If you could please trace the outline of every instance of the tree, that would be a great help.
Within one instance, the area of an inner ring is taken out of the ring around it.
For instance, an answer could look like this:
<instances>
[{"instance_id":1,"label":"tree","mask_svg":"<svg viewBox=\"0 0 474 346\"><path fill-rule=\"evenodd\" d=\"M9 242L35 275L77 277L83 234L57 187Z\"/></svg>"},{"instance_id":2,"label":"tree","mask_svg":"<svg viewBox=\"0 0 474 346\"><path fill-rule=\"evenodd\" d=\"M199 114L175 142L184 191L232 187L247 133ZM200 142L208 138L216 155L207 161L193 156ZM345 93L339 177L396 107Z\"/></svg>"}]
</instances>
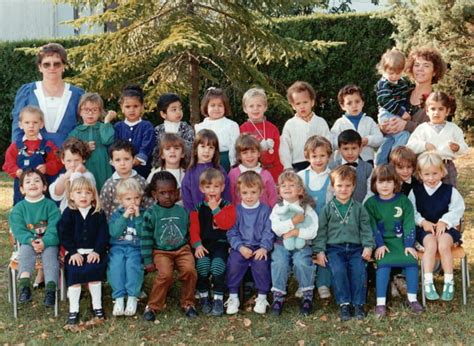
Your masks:
<instances>
[{"instance_id":1,"label":"tree","mask_svg":"<svg viewBox=\"0 0 474 346\"><path fill-rule=\"evenodd\" d=\"M438 83L437 88L455 97L457 105L456 119L465 127L474 125L474 98L473 94L474 84L474 56L473 51L474 17L473 13L474 7L471 0L413 0L407 3L399 1L394 4L394 15L392 21L397 27L398 31L394 36L398 47L407 53L412 47L431 46L438 49L448 63L448 71L445 77Z\"/></svg>"},{"instance_id":2,"label":"tree","mask_svg":"<svg viewBox=\"0 0 474 346\"><path fill-rule=\"evenodd\" d=\"M274 102L283 103L283 99L272 87L267 77L259 70L259 66L277 62L287 65L290 60L299 58L308 59L316 58L315 53L340 43L318 41L308 42L282 37L272 31L272 19L268 14L270 9L284 11L287 7L287 0L254 1L246 3L228 0L116 1L113 8L106 1L90 0L57 0L83 6L106 6L104 12L75 20L72 24L79 26L86 24L98 25L112 24L118 30L98 35L90 44L69 50L72 64L82 72L72 80L89 90L98 90L107 98L116 97L123 86L128 83L142 83L147 95L147 104L151 107L158 95L164 92L173 91L181 95L189 95L191 123L199 121L199 97L201 88L209 84L215 84L223 79L233 88L242 90L253 84L266 88Z\"/></svg>"}]
</instances>

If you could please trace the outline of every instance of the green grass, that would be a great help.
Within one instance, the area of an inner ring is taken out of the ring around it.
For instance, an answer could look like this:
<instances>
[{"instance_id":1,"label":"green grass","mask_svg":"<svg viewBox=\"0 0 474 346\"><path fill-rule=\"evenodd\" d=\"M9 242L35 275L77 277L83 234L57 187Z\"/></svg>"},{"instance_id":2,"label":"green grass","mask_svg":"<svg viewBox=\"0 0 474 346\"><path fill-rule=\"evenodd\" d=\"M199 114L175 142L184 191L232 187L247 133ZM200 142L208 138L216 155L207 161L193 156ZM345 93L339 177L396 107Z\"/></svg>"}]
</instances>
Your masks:
<instances>
[{"instance_id":1,"label":"green grass","mask_svg":"<svg viewBox=\"0 0 474 346\"><path fill-rule=\"evenodd\" d=\"M6 272L10 249L8 242L8 230L6 220L11 202L11 181L0 174L0 295L0 343L63 344L87 344L92 343L119 344L153 344L157 342L168 344L217 344L227 343L250 344L295 344L304 342L311 344L472 344L474 336L474 287L470 288L467 306L462 306L459 264L455 266L456 289L455 299L452 303L435 302L429 303L426 312L420 316L413 315L403 306L401 298L393 301L387 318L381 321L375 319L373 313L374 293L372 288L369 294L369 316L363 321L339 322L335 303L323 304L316 298L314 314L304 319L298 313L298 301L295 297L288 300L283 314L279 319L270 315L259 316L249 311L241 312L236 316L219 318L201 317L191 321L186 319L178 307L178 286L172 289L166 311L157 315L158 323L145 322L141 316L145 303L139 305L140 314L133 318L109 318L105 324L75 334L63 329L67 315L67 302L60 303L60 316L55 319L52 310L46 310L42 305L43 291L34 292L33 304L19 309L19 320L14 321L7 297L7 287ZM466 201L466 226L464 235L465 247L471 259L474 252L474 237L471 231L474 214L474 160L466 160L472 156L472 150L469 157L458 163L460 174L460 190ZM84 321L90 317L90 298L81 300L81 317ZM104 289L104 306L110 317L112 305L109 286ZM150 288L152 279L149 275L146 280L146 288ZM437 277L437 286L442 285L442 277ZM294 281L291 286L294 293Z\"/></svg>"}]
</instances>

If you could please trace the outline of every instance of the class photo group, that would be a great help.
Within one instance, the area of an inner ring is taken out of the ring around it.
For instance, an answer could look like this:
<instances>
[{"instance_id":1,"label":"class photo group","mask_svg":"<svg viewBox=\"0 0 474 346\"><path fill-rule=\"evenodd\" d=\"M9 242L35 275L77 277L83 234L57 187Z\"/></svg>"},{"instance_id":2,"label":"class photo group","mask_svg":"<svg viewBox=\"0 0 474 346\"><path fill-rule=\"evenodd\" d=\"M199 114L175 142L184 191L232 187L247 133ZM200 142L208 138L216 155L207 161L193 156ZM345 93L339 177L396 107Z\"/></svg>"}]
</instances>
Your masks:
<instances>
[{"instance_id":1,"label":"class photo group","mask_svg":"<svg viewBox=\"0 0 474 346\"><path fill-rule=\"evenodd\" d=\"M290 294L300 298L299 313L305 317L313 313L314 295L338 305L340 321L366 318L368 313L382 319L387 316L387 296L394 291L403 292L408 310L417 315L425 312L417 297L421 286L428 301L450 301L454 298L453 249L462 244L461 222L466 206L457 188L456 159L469 151L462 130L450 120L457 107L453 97L433 88L446 72L446 65L437 49L419 46L406 55L395 48L385 51L376 67L380 77L373 90L363 90L355 84L341 85L337 97L341 112L332 127L312 110L316 107L316 91L306 81L296 81L287 88L286 98L294 113L281 130L273 124L265 91L257 86L244 92L241 105L247 119L242 125L233 121L226 91L216 86L203 91L200 107L203 121L192 126L183 120L182 97L172 92L160 94L155 104L162 121L157 127L145 118L145 94L139 85L124 85L117 110L106 110L101 96L65 82L63 76L67 63L67 52L60 44L50 43L39 48L36 63L43 79L24 85L17 91L12 113L12 141L5 154L3 169L14 181L14 202L8 220L11 234L19 245L18 272L19 304L31 304L33 287L44 287L44 306L54 307L61 273L64 268L69 308L67 326L79 325L81 290L88 290L94 319L141 314L146 321L154 321L164 310L177 308L166 300L177 279L181 282L179 304L186 317L235 315L243 307L241 288L250 288L255 296L253 313L281 315ZM110 286L113 310L103 309L103 284ZM365 98L377 99L378 114L364 114ZM367 280L372 268L376 299L367 301ZM443 284L436 288L434 277L439 257ZM144 285L145 274L152 273L151 289ZM292 276L297 284L297 291L287 289ZM144 311L137 311L138 300L145 303ZM41 259L42 269L35 272L36 260ZM420 254L423 275L419 275Z\"/></svg>"}]
</instances>

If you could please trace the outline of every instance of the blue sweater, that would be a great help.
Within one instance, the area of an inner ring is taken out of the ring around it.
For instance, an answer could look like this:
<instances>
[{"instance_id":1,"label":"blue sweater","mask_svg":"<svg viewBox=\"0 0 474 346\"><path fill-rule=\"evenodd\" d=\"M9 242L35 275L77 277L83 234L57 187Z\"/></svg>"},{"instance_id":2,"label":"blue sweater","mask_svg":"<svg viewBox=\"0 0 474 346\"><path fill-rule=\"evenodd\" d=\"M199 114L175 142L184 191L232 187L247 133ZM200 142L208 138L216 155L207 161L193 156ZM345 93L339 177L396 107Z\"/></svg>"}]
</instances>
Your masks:
<instances>
[{"instance_id":1,"label":"blue sweater","mask_svg":"<svg viewBox=\"0 0 474 346\"><path fill-rule=\"evenodd\" d=\"M151 157L156 142L154 128L150 121L143 120L138 123L132 126L127 125L124 121L120 121L114 125L115 133L115 139L121 139L126 140L132 143L135 149L136 153L136 157L141 158L144 162L148 162Z\"/></svg>"}]
</instances>

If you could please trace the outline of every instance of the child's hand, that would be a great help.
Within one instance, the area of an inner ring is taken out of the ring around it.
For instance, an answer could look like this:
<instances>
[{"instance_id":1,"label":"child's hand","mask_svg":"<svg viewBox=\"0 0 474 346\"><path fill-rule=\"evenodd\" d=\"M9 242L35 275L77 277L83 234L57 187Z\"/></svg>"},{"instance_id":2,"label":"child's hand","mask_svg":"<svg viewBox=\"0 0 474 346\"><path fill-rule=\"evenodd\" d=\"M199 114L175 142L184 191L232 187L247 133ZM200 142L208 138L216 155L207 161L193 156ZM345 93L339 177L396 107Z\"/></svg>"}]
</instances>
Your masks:
<instances>
[{"instance_id":1,"label":"child's hand","mask_svg":"<svg viewBox=\"0 0 474 346\"><path fill-rule=\"evenodd\" d=\"M416 259L418 259L418 255L416 249L412 247L408 247L404 249L406 250L404 251L406 256L410 255L409 254L415 258Z\"/></svg>"},{"instance_id":2,"label":"child's hand","mask_svg":"<svg viewBox=\"0 0 474 346\"><path fill-rule=\"evenodd\" d=\"M100 258L99 254L93 251L87 255L87 263L98 263L100 262Z\"/></svg>"},{"instance_id":3,"label":"child's hand","mask_svg":"<svg viewBox=\"0 0 474 346\"><path fill-rule=\"evenodd\" d=\"M84 164L80 163L75 169L74 172L79 173L85 173L86 171L86 166L85 168Z\"/></svg>"},{"instance_id":4,"label":"child's hand","mask_svg":"<svg viewBox=\"0 0 474 346\"><path fill-rule=\"evenodd\" d=\"M295 225L296 225L300 223L304 222L305 218L304 214L296 214L291 220L294 226Z\"/></svg>"},{"instance_id":5,"label":"child's hand","mask_svg":"<svg viewBox=\"0 0 474 346\"><path fill-rule=\"evenodd\" d=\"M88 143L87 141L89 149L92 151L94 151L96 147L96 145L95 141L89 141Z\"/></svg>"},{"instance_id":6,"label":"child's hand","mask_svg":"<svg viewBox=\"0 0 474 346\"><path fill-rule=\"evenodd\" d=\"M136 157L134 157L133 162L133 166L138 166L142 165L142 162Z\"/></svg>"},{"instance_id":7,"label":"child's hand","mask_svg":"<svg viewBox=\"0 0 474 346\"><path fill-rule=\"evenodd\" d=\"M283 239L287 239L291 237L298 237L299 235L299 229L296 228L282 235Z\"/></svg>"},{"instance_id":8,"label":"child's hand","mask_svg":"<svg viewBox=\"0 0 474 346\"><path fill-rule=\"evenodd\" d=\"M436 146L434 146L434 145L430 143L426 143L425 146L426 151L436 151Z\"/></svg>"},{"instance_id":9,"label":"child's hand","mask_svg":"<svg viewBox=\"0 0 474 346\"><path fill-rule=\"evenodd\" d=\"M367 146L368 144L368 138L366 137L364 137L362 138L361 147Z\"/></svg>"},{"instance_id":10,"label":"child's hand","mask_svg":"<svg viewBox=\"0 0 474 346\"><path fill-rule=\"evenodd\" d=\"M146 268L144 268L146 273L150 273L156 271L156 268L154 264L152 263L149 264L144 267Z\"/></svg>"},{"instance_id":11,"label":"child's hand","mask_svg":"<svg viewBox=\"0 0 474 346\"><path fill-rule=\"evenodd\" d=\"M78 266L82 266L83 262L83 256L81 254L77 253L73 255L72 255L69 260L69 264L75 265Z\"/></svg>"},{"instance_id":12,"label":"child's hand","mask_svg":"<svg viewBox=\"0 0 474 346\"><path fill-rule=\"evenodd\" d=\"M210 209L213 210L215 210L219 205L220 199L220 197L218 201L216 197L217 196L209 196L208 200L207 198L207 203Z\"/></svg>"},{"instance_id":13,"label":"child's hand","mask_svg":"<svg viewBox=\"0 0 474 346\"><path fill-rule=\"evenodd\" d=\"M440 236L445 233L446 229L447 231L448 225L444 222L439 220L436 224L435 226L436 230L436 236Z\"/></svg>"},{"instance_id":14,"label":"child's hand","mask_svg":"<svg viewBox=\"0 0 474 346\"><path fill-rule=\"evenodd\" d=\"M32 246L34 250L36 253L40 253L43 252L44 248L44 242L40 239L36 239L32 241Z\"/></svg>"},{"instance_id":15,"label":"child's hand","mask_svg":"<svg viewBox=\"0 0 474 346\"><path fill-rule=\"evenodd\" d=\"M107 114L104 119L104 123L108 123L112 121L117 117L117 113L115 111L111 110L110 109L107 113Z\"/></svg>"},{"instance_id":16,"label":"child's hand","mask_svg":"<svg viewBox=\"0 0 474 346\"><path fill-rule=\"evenodd\" d=\"M42 165L39 165L35 168L39 171L44 174L46 174L46 168L45 164L40 164Z\"/></svg>"},{"instance_id":17,"label":"child's hand","mask_svg":"<svg viewBox=\"0 0 474 346\"><path fill-rule=\"evenodd\" d=\"M254 252L254 256L255 260L267 260L268 258L267 253L268 255L268 251L264 248L260 248Z\"/></svg>"},{"instance_id":18,"label":"child's hand","mask_svg":"<svg viewBox=\"0 0 474 346\"><path fill-rule=\"evenodd\" d=\"M421 225L425 232L429 232L435 234L435 224L432 223L426 220L423 220L421 224Z\"/></svg>"},{"instance_id":19,"label":"child's hand","mask_svg":"<svg viewBox=\"0 0 474 346\"><path fill-rule=\"evenodd\" d=\"M320 266L325 268L328 261L326 257L324 252L321 252L317 254L316 259L316 263Z\"/></svg>"},{"instance_id":20,"label":"child's hand","mask_svg":"<svg viewBox=\"0 0 474 346\"><path fill-rule=\"evenodd\" d=\"M405 112L402 116L401 118L404 120L409 120L411 119L411 115L409 113Z\"/></svg>"},{"instance_id":21,"label":"child's hand","mask_svg":"<svg viewBox=\"0 0 474 346\"><path fill-rule=\"evenodd\" d=\"M452 152L453 151L455 153L459 151L460 147L457 143L451 142L449 142L449 146Z\"/></svg>"},{"instance_id":22,"label":"child's hand","mask_svg":"<svg viewBox=\"0 0 474 346\"><path fill-rule=\"evenodd\" d=\"M364 247L363 251L361 256L364 260L369 261L371 257L372 253L372 249L368 247ZM388 249L387 250L388 252Z\"/></svg>"},{"instance_id":23,"label":"child's hand","mask_svg":"<svg viewBox=\"0 0 474 346\"><path fill-rule=\"evenodd\" d=\"M16 172L16 175L19 179L20 177L23 172L23 170L22 169L18 169Z\"/></svg>"},{"instance_id":24,"label":"child's hand","mask_svg":"<svg viewBox=\"0 0 474 346\"><path fill-rule=\"evenodd\" d=\"M195 257L199 259L205 257L205 255L209 253L208 250L203 246L201 245L197 247L195 251Z\"/></svg>"},{"instance_id":25,"label":"child's hand","mask_svg":"<svg viewBox=\"0 0 474 346\"><path fill-rule=\"evenodd\" d=\"M382 259L384 256L386 252L390 252L388 248L385 246L380 246L382 247L378 247L375 251L375 259L378 260Z\"/></svg>"},{"instance_id":26,"label":"child's hand","mask_svg":"<svg viewBox=\"0 0 474 346\"><path fill-rule=\"evenodd\" d=\"M126 219L127 218L131 216L134 216L136 214L135 207L134 205L130 205L125 211L123 215Z\"/></svg>"},{"instance_id":27,"label":"child's hand","mask_svg":"<svg viewBox=\"0 0 474 346\"><path fill-rule=\"evenodd\" d=\"M239 249L239 251L244 258L247 259L251 258L254 254L252 250L249 248L245 246L241 246Z\"/></svg>"}]
</instances>

